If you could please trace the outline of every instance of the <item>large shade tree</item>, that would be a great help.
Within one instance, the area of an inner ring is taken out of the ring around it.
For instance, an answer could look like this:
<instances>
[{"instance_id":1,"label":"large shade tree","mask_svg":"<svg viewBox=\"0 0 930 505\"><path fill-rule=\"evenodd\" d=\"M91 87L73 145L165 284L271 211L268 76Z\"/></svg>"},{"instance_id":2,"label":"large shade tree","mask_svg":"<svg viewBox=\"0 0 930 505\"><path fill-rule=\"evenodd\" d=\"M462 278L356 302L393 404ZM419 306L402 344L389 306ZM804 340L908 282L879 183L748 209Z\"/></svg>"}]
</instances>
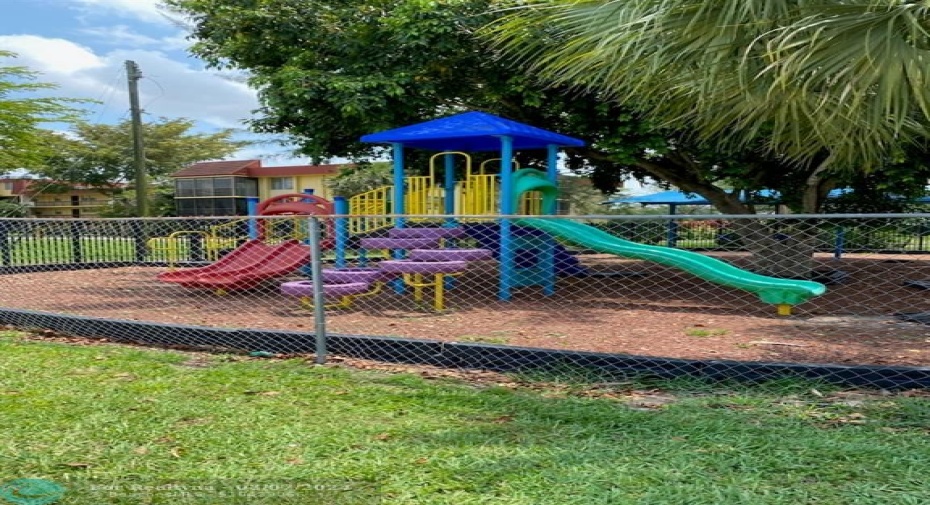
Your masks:
<instances>
[{"instance_id":1,"label":"large shade tree","mask_svg":"<svg viewBox=\"0 0 930 505\"><path fill-rule=\"evenodd\" d=\"M760 181L787 180L789 184L764 183L794 196L794 209L812 213L820 211L828 193L842 182L875 183L875 171L887 178L898 174L902 192L918 191L926 185L930 111L930 6L927 2L862 0L580 0L542 0L521 6L493 23L485 31L507 58L552 86L572 86L628 106L659 126L689 132L688 140L734 156L760 156L770 166L754 173ZM756 251L761 269L779 275L799 275L809 270L816 236L811 221L779 235L755 222L739 229L748 246ZM735 207L712 188L697 188L721 210L730 211ZM753 171L745 171L734 178L753 178Z\"/></svg>"},{"instance_id":2,"label":"large shade tree","mask_svg":"<svg viewBox=\"0 0 930 505\"><path fill-rule=\"evenodd\" d=\"M46 141L54 147L54 153L46 157L42 166L36 172L49 178L64 183L75 183L103 189L111 189L123 187L134 179L134 162L131 124L129 120L116 124L102 124L80 123L75 125L68 135L54 135ZM145 161L147 173L152 180L157 181L195 162L225 158L243 147L248 143L232 139L235 131L227 129L212 133L198 133L193 131L195 124L193 120L182 118L170 119L163 118L144 123L143 130Z\"/></svg>"},{"instance_id":3,"label":"large shade tree","mask_svg":"<svg viewBox=\"0 0 930 505\"><path fill-rule=\"evenodd\" d=\"M545 58L544 47L571 46L575 33L559 24L536 23L547 9L526 9L515 21L497 0L356 0L307 2L302 0L166 0L169 5L189 19L193 53L214 67L245 71L250 84L260 91L261 108L251 126L258 131L290 134L303 153L319 159L335 156L363 158L376 153L373 147L357 141L362 134L414 123L466 109L483 110L588 140L589 146L568 152L568 166L592 177L599 189L612 192L625 176L648 176L705 197L720 211L733 214L754 213L753 206L740 200L741 193L766 188L780 189L794 210L819 210L827 190L854 179L848 165L820 150L809 163L800 157L769 148L770 141L763 134L744 142L713 143L710 136L695 133L695 125L672 121L641 105L651 100L625 100L637 93L612 89L579 79L554 80L555 67L533 66L532 57ZM893 162L913 165L923 158L924 146L917 143L906 150L883 154L871 165L880 171ZM475 32L500 18L506 18L511 35L503 36L511 45L492 46ZM497 57L501 49L520 47L511 56ZM761 244L760 252L777 250L775 244ZM918 192L921 185L910 181L907 188ZM759 267L777 273L775 267L762 262ZM669 77L664 89L677 82ZM776 246L790 249L789 241ZM593 70L586 66L577 76Z\"/></svg>"},{"instance_id":4,"label":"large shade tree","mask_svg":"<svg viewBox=\"0 0 930 505\"><path fill-rule=\"evenodd\" d=\"M639 111L656 124L691 133L691 138L720 152L743 153L749 148L786 167L801 167L805 176L800 210L816 212L841 173L875 170L906 158L911 151L926 152L930 114L930 3L898 0L718 0L544 0L529 4L494 22L487 31L510 58L553 86L572 86L594 92Z\"/></svg>"},{"instance_id":5,"label":"large shade tree","mask_svg":"<svg viewBox=\"0 0 930 505\"><path fill-rule=\"evenodd\" d=\"M45 155L49 153L46 124L52 122L68 122L76 120L81 114L75 107L82 101L77 100L34 96L39 92L53 88L53 84L39 82L37 74L22 66L5 65L0 67L0 174L11 170L30 168L40 165ZM14 58L15 54L0 50L0 59Z\"/></svg>"}]
</instances>

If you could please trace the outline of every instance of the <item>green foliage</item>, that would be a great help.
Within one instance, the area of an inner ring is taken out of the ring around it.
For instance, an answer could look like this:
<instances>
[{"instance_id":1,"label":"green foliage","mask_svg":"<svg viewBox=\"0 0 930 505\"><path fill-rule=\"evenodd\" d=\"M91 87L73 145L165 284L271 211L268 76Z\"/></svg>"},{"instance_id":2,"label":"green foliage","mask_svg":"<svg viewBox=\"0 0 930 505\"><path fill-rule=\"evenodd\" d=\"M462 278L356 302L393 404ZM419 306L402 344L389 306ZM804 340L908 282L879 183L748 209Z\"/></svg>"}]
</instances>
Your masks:
<instances>
[{"instance_id":1,"label":"green foliage","mask_svg":"<svg viewBox=\"0 0 930 505\"><path fill-rule=\"evenodd\" d=\"M79 118L79 111L72 106L83 101L60 98L29 98L28 94L38 91L54 88L53 84L37 82L37 74L21 66L0 66L0 173L22 168L33 168L40 165L45 155L51 152L47 140L47 131L40 126L48 122L70 122ZM0 50L0 58L13 58L14 54Z\"/></svg>"},{"instance_id":2,"label":"green foliage","mask_svg":"<svg viewBox=\"0 0 930 505\"><path fill-rule=\"evenodd\" d=\"M149 217L167 217L176 216L175 192L173 183L169 182L150 187L148 192L149 202ZM135 190L119 190L112 202L105 210L101 212L101 217L112 217L116 218L137 217L138 213Z\"/></svg>"},{"instance_id":3,"label":"green foliage","mask_svg":"<svg viewBox=\"0 0 930 505\"><path fill-rule=\"evenodd\" d=\"M328 180L327 184L334 194L348 198L377 188L393 184L393 172L391 163L381 162L375 163L360 163L350 167L343 168L337 176Z\"/></svg>"},{"instance_id":4,"label":"green foliage","mask_svg":"<svg viewBox=\"0 0 930 505\"><path fill-rule=\"evenodd\" d=\"M130 120L115 125L80 123L74 126L70 136L50 135L49 142L55 149L55 153L45 159L45 165L35 171L53 180L87 185L93 187L114 189L134 179L133 146ZM175 119L163 119L143 124L146 165L149 176L155 181L199 161L224 158L245 146L247 142L232 140L233 130L227 129L211 134L191 133L195 121L183 118Z\"/></svg>"},{"instance_id":5,"label":"green foliage","mask_svg":"<svg viewBox=\"0 0 930 505\"><path fill-rule=\"evenodd\" d=\"M568 210L570 214L579 215L589 215L606 214L611 213L609 208L602 203L608 198L604 193L594 187L591 183L590 179L577 176L561 176L559 179L560 198L564 203L568 205Z\"/></svg>"},{"instance_id":6,"label":"green foliage","mask_svg":"<svg viewBox=\"0 0 930 505\"><path fill-rule=\"evenodd\" d=\"M192 18L193 53L215 67L248 70L251 85L259 90L262 106L252 128L262 132L287 133L293 137L303 153L316 159L343 157L358 159L380 155L384 148L358 142L364 134L435 118L468 109L481 110L597 142L588 148L573 150L567 155L570 168L595 174L600 189L611 190L629 173L648 174L634 163L647 149L665 151L667 140L626 110L592 95L569 97L564 89L546 89L533 83L532 76L515 73L503 63L494 60L472 33L495 16L491 0L444 0L430 3L417 0L378 0L322 1L309 8L304 0L279 0L241 3L233 7L227 0L171 0L167 3ZM535 153L521 162L525 166L538 165L545 154Z\"/></svg>"},{"instance_id":7,"label":"green foliage","mask_svg":"<svg viewBox=\"0 0 930 505\"><path fill-rule=\"evenodd\" d=\"M28 215L28 208L21 204L11 200L0 200L0 218L13 218L24 217Z\"/></svg>"},{"instance_id":8,"label":"green foliage","mask_svg":"<svg viewBox=\"0 0 930 505\"><path fill-rule=\"evenodd\" d=\"M670 85L695 74L695 68L652 81L651 95L620 103L615 92L571 80L541 83L537 69L527 61L503 57L475 33L509 12L496 0L349 0L345 1L265 0L232 3L228 0L167 0L167 4L191 19L193 53L215 68L245 70L250 84L258 90L262 106L252 126L256 131L291 134L302 153L318 160L333 157L361 159L383 155L383 148L359 142L361 135L467 110L482 110L587 140L589 146L567 151L566 167L591 179L595 187L607 193L615 191L625 179L650 177L704 197L723 213L753 213L755 208L739 203L738 194L744 190L775 189L788 196L793 210L818 211L827 192L843 182L859 165L833 164L831 170L817 170L828 157L818 150L810 163L797 163L773 150L775 129L764 124L749 143L727 138L713 143L691 124L675 123L652 112L651 106L675 95ZM574 33L535 23L537 11L528 8L517 42L537 41L541 48L571 48ZM751 100L709 118L719 123L735 114L766 111ZM886 155L882 163L920 158L925 148ZM520 160L522 166L540 166L542 153L530 153ZM595 18L600 13L591 2L581 2L576 7ZM739 73L718 72L715 76L731 76L726 90L732 92ZM593 19L591 27L610 28L610 17ZM704 104L683 99L673 103L691 110ZM593 83L599 68L587 68L570 76L590 75ZM641 77L634 73L624 81L630 86L640 86ZM734 11L757 13L753 3ZM827 126L816 126L815 135L827 135ZM754 30L754 26L737 31L742 38ZM609 9L623 9L624 2L609 3ZM681 57L675 64L686 67L691 61ZM618 56L612 63L622 67L625 60ZM740 59L734 56L726 65L734 66ZM695 51L716 45L701 44ZM632 4L659 3L634 0ZM681 89L697 93L693 86ZM914 188L920 181L906 182Z\"/></svg>"},{"instance_id":9,"label":"green foliage","mask_svg":"<svg viewBox=\"0 0 930 505\"><path fill-rule=\"evenodd\" d=\"M582 1L538 0L495 23L488 30L508 58L556 86L577 86L598 92L612 100L633 106L661 125L693 131L694 138L735 153L751 147L800 164L830 164L846 171L881 166L912 142L927 139L930 114L930 68L926 64L930 42L930 6L923 2L890 2L882 0L834 1L724 0L710 3L703 0L586 0Z\"/></svg>"}]
</instances>

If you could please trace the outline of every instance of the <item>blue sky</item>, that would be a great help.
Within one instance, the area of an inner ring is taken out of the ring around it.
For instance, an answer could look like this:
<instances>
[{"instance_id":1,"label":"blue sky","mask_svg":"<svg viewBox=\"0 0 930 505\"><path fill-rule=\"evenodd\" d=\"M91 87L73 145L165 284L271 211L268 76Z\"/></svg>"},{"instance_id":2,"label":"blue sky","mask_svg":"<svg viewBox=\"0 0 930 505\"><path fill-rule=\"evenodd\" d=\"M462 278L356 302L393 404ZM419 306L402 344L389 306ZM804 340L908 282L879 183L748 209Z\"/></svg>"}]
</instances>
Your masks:
<instances>
[{"instance_id":1,"label":"blue sky","mask_svg":"<svg viewBox=\"0 0 930 505\"><path fill-rule=\"evenodd\" d=\"M223 77L186 53L188 42L184 30L165 16L158 6L160 0L3 0L0 18L0 48L18 53L17 60L1 60L0 64L23 65L40 72L42 81L56 83L59 87L52 94L56 96L93 99L102 103L88 106L87 120L96 123L113 123L128 117L128 100L124 60L134 60L140 67L144 76L140 83L140 101L147 117L186 117L197 121L199 131L209 132L222 128L246 129L243 122L258 105L255 93L244 84ZM263 158L264 165L280 165L306 162L286 155L287 149L273 144L261 144L237 153L236 158ZM243 132L242 137L263 139Z\"/></svg>"}]
</instances>

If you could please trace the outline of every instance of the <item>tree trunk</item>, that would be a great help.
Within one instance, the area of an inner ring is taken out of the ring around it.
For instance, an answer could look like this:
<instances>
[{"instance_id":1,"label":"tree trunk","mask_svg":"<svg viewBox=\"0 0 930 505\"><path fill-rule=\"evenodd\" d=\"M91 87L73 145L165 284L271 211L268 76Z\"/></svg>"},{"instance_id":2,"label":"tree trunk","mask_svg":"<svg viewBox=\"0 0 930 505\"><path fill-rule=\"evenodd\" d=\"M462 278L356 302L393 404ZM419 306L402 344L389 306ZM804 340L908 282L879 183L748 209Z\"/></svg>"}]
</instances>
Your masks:
<instances>
[{"instance_id":1,"label":"tree trunk","mask_svg":"<svg viewBox=\"0 0 930 505\"><path fill-rule=\"evenodd\" d=\"M752 269L758 273L775 277L809 279L812 275L814 267L813 256L817 246L817 221L810 219L802 220L762 219L736 219L731 230L740 237L743 247L752 254ZM685 191L699 194L723 214L755 214L754 208L739 200L739 192L727 191L703 179L696 167L690 166L686 155L681 153L672 159L641 161L638 165L658 178L670 182ZM835 183L824 175L829 166L829 157L807 176L802 197L802 213L818 213L822 203Z\"/></svg>"},{"instance_id":2,"label":"tree trunk","mask_svg":"<svg viewBox=\"0 0 930 505\"><path fill-rule=\"evenodd\" d=\"M816 223L809 221L795 221L775 220L767 222L760 220L740 220L735 224L736 232L740 237L745 248L752 253L752 270L758 273L775 277L810 279L814 267L813 256L817 243L817 231Z\"/></svg>"}]
</instances>

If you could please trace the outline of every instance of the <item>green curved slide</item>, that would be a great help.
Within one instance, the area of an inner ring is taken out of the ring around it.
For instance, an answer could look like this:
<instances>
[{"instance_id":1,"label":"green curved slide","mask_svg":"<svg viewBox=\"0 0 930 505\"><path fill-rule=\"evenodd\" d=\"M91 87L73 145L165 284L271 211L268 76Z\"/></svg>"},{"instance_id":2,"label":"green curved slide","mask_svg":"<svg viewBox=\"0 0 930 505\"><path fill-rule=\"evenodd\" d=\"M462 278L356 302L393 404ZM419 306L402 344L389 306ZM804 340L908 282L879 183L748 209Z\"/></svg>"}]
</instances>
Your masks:
<instances>
[{"instance_id":1,"label":"green curved slide","mask_svg":"<svg viewBox=\"0 0 930 505\"><path fill-rule=\"evenodd\" d=\"M761 275L741 269L718 259L694 252L659 246L646 245L618 238L597 228L581 223L559 219L521 218L515 221L516 225L536 228L581 246L601 252L630 258L650 261L684 270L706 280L723 285L740 289L755 293L766 303L790 306L801 303L814 296L822 295L826 290L823 284L811 281L783 279Z\"/></svg>"}]
</instances>

